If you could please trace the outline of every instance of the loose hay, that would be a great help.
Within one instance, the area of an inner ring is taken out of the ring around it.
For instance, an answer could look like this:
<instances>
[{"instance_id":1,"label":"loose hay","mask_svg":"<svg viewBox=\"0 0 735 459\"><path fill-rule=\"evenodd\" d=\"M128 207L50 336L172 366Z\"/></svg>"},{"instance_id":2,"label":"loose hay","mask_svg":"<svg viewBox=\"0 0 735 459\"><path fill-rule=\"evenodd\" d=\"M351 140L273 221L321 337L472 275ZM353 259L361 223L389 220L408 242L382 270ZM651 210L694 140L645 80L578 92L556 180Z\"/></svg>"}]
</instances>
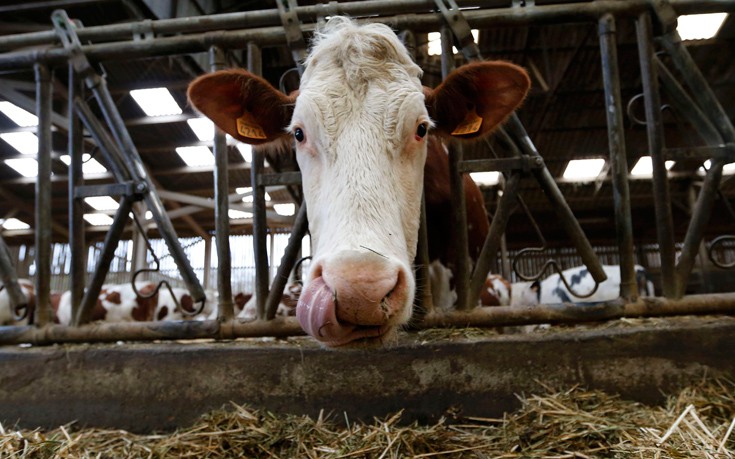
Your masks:
<instances>
[{"instance_id":1,"label":"loose hay","mask_svg":"<svg viewBox=\"0 0 735 459\"><path fill-rule=\"evenodd\" d=\"M735 458L735 383L727 380L709 380L684 390L669 399L665 407L650 407L596 391L587 391L577 387L562 391L539 387L545 395L519 396L522 408L500 419L478 418L443 419L434 425L401 424L401 412L370 423L353 422L345 416L329 420L323 413L315 419L303 416L281 416L236 405L203 416L197 425L166 435L136 435L120 430L78 429L70 425L46 432L41 431L13 430L0 426L0 457L25 458L229 458L242 457L251 458L520 458Z\"/></svg>"}]
</instances>

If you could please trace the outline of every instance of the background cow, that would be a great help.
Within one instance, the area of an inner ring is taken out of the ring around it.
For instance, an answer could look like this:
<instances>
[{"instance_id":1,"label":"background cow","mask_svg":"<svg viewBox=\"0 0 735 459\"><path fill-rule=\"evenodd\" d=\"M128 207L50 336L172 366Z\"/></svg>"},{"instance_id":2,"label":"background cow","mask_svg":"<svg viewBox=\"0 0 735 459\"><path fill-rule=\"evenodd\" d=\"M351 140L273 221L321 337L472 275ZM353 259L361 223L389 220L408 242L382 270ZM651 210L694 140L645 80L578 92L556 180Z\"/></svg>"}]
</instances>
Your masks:
<instances>
[{"instance_id":1,"label":"background cow","mask_svg":"<svg viewBox=\"0 0 735 459\"><path fill-rule=\"evenodd\" d=\"M227 70L200 77L190 85L188 94L191 104L234 138L255 145L293 138L302 178L314 258L296 311L303 330L329 346L341 346L358 340L384 342L410 318L415 289L412 265L416 251L422 189L429 203L450 211L446 152L438 139L476 139L488 135L520 105L531 83L525 71L512 64L501 62L472 63L457 69L436 90L421 87L421 70L392 30L381 24L358 25L349 19L334 16L315 34L297 95L285 96L261 78L241 70ZM429 223L429 237L444 246L445 259L450 239L440 231L453 231L448 218L436 213ZM481 196L467 200L472 205L483 207ZM431 258L441 258L443 254L435 251ZM467 177L465 183L479 193Z\"/></svg>"}]
</instances>

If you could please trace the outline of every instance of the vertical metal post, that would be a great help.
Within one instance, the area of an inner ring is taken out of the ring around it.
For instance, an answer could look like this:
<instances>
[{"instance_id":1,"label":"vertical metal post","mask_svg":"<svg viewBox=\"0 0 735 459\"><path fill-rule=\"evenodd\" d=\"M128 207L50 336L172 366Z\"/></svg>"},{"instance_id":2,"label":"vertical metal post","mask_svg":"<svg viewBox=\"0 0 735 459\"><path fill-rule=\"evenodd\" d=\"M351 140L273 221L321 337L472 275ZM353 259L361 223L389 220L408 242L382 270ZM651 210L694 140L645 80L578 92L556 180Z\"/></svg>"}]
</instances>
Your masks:
<instances>
[{"instance_id":1,"label":"vertical metal post","mask_svg":"<svg viewBox=\"0 0 735 459\"><path fill-rule=\"evenodd\" d=\"M215 226L218 262L217 281L217 286L219 294L218 303L219 320L224 322L230 320L234 317L231 281L231 254L229 237L230 233L228 210L229 206L228 153L225 134L221 129L215 126L214 143L215 166L214 170L215 190ZM215 72L225 68L225 53L220 47L212 46L209 51L210 71Z\"/></svg>"},{"instance_id":2,"label":"vertical metal post","mask_svg":"<svg viewBox=\"0 0 735 459\"><path fill-rule=\"evenodd\" d=\"M271 320L275 318L279 304L291 270L292 270L298 258L301 248L302 239L306 235L308 228L308 222L306 209L306 205L304 202L299 209L294 222L287 246L282 257L265 305L266 309L266 319ZM271 241L273 241L273 235L271 235ZM272 248L270 253L273 254Z\"/></svg>"},{"instance_id":3,"label":"vertical metal post","mask_svg":"<svg viewBox=\"0 0 735 459\"><path fill-rule=\"evenodd\" d=\"M83 86L74 69L73 64L68 64L68 108L69 128L68 147L70 159L68 188L69 198L69 242L71 255L70 278L71 307L72 317L77 315L83 297L86 280L86 250L85 231L83 215L84 211L81 199L75 198L75 188L84 185L82 158L83 152L83 132L81 120L78 115L74 102L75 98L83 99Z\"/></svg>"},{"instance_id":4,"label":"vertical metal post","mask_svg":"<svg viewBox=\"0 0 735 459\"><path fill-rule=\"evenodd\" d=\"M712 282L710 274L712 269L712 265L708 255L707 249L704 243L700 241L697 252L700 269L701 275L700 273L701 286L700 293L713 293ZM688 205L690 209L690 215L694 215L697 201L697 195L694 185L690 184L687 191Z\"/></svg>"},{"instance_id":5,"label":"vertical metal post","mask_svg":"<svg viewBox=\"0 0 735 459\"><path fill-rule=\"evenodd\" d=\"M415 307L413 316L415 320L420 320L429 312L433 309L433 300L431 290L431 283L429 266L430 262L428 247L428 232L426 216L426 205L425 196L422 192L419 232L417 242L417 251L415 260L416 272L416 292L417 296L414 300Z\"/></svg>"},{"instance_id":6,"label":"vertical metal post","mask_svg":"<svg viewBox=\"0 0 735 459\"><path fill-rule=\"evenodd\" d=\"M212 237L208 236L204 241L204 247L203 280L203 284L205 291L210 288L211 259L212 249Z\"/></svg>"},{"instance_id":7,"label":"vertical metal post","mask_svg":"<svg viewBox=\"0 0 735 459\"><path fill-rule=\"evenodd\" d=\"M38 152L37 156L38 166L38 175L35 187L36 198L35 205L35 227L36 269L36 306L35 319L38 326L43 326L53 322L53 314L50 303L51 259L51 224L52 220L51 209L51 148L52 80L51 73L47 66L38 63L34 65L36 84L36 108L38 120Z\"/></svg>"},{"instance_id":8,"label":"vertical metal post","mask_svg":"<svg viewBox=\"0 0 735 459\"><path fill-rule=\"evenodd\" d=\"M654 192L654 203L656 216L657 236L661 259L662 292L666 298L675 298L677 290L675 275L675 252L671 203L663 150L663 129L660 108L660 98L656 67L653 65L654 53L652 37L651 15L647 12L642 14L637 18L636 26L642 84L644 95L649 150L652 160Z\"/></svg>"},{"instance_id":9,"label":"vertical metal post","mask_svg":"<svg viewBox=\"0 0 735 459\"><path fill-rule=\"evenodd\" d=\"M440 28L441 48L442 53L441 58L441 64L442 78L444 79L455 69L455 65L453 49L453 34L449 26L444 25Z\"/></svg>"},{"instance_id":10,"label":"vertical metal post","mask_svg":"<svg viewBox=\"0 0 735 459\"><path fill-rule=\"evenodd\" d=\"M599 21L599 34L606 108L611 169L617 240L620 258L620 273L621 277L620 295L628 301L635 301L639 295L635 278L633 233L628 176L628 168L625 144L620 82L616 43L616 27L614 17L610 14L605 14Z\"/></svg>"},{"instance_id":11,"label":"vertical metal post","mask_svg":"<svg viewBox=\"0 0 735 459\"><path fill-rule=\"evenodd\" d=\"M264 170L265 159L263 150L259 148L252 148L251 182L253 201L253 233L255 276L255 289L257 318L266 319L266 301L268 296L269 274L269 268L267 246L267 223L265 197L265 189L259 183L259 178ZM262 70L262 62L260 48L251 42L248 46L248 69L252 74L260 75Z\"/></svg>"}]
</instances>

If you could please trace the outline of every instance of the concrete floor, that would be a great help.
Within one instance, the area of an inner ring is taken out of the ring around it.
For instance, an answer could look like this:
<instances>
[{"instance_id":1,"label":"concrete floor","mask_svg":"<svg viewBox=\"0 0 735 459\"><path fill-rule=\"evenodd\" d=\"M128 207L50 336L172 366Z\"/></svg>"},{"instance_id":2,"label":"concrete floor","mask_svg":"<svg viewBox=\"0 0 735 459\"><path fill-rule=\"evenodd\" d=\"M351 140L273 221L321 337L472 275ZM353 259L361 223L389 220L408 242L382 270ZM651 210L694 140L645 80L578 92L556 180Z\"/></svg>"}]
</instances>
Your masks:
<instances>
[{"instance_id":1,"label":"concrete floor","mask_svg":"<svg viewBox=\"0 0 735 459\"><path fill-rule=\"evenodd\" d=\"M219 343L140 343L109 345L63 345L43 347L0 347L0 421L5 425L51 428L77 420L77 425L128 429L137 432L164 431L191 424L199 415L233 402L282 413L317 415L321 409L341 418L368 420L404 409L403 419L431 422L448 412L471 416L495 417L517 407L516 393L544 393L539 383L556 388L568 388L575 384L619 394L626 398L648 403L660 403L664 396L705 377L723 376L735 379L735 317L706 317L624 320L589 329L555 328L549 332L520 335L502 335L471 330L446 333L407 334L390 349L327 351L305 338L266 342L253 340Z\"/></svg>"}]
</instances>

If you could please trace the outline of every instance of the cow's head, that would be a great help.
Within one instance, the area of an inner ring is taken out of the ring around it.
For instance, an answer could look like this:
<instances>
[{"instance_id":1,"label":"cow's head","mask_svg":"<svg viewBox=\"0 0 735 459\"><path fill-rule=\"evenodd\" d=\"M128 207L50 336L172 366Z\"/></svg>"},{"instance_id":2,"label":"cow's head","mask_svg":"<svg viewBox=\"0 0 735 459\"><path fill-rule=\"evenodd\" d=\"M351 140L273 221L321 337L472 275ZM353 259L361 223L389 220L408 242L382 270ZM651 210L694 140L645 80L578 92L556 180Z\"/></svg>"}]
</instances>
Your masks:
<instances>
[{"instance_id":1,"label":"cow's head","mask_svg":"<svg viewBox=\"0 0 735 459\"><path fill-rule=\"evenodd\" d=\"M191 84L188 95L192 105L232 136L252 145L285 140L294 142L302 177L314 258L296 312L305 331L331 347L359 341L383 341L409 319L415 290L412 264L416 249L428 132L447 138L477 139L488 134L508 117L524 98L530 83L525 71L509 63L483 62L464 66L452 74L435 90L421 87L421 69L413 63L407 50L387 26L376 24L360 26L345 18L333 18L315 36L297 96L283 95L262 79L242 70L228 70L202 76Z\"/></svg>"}]
</instances>

